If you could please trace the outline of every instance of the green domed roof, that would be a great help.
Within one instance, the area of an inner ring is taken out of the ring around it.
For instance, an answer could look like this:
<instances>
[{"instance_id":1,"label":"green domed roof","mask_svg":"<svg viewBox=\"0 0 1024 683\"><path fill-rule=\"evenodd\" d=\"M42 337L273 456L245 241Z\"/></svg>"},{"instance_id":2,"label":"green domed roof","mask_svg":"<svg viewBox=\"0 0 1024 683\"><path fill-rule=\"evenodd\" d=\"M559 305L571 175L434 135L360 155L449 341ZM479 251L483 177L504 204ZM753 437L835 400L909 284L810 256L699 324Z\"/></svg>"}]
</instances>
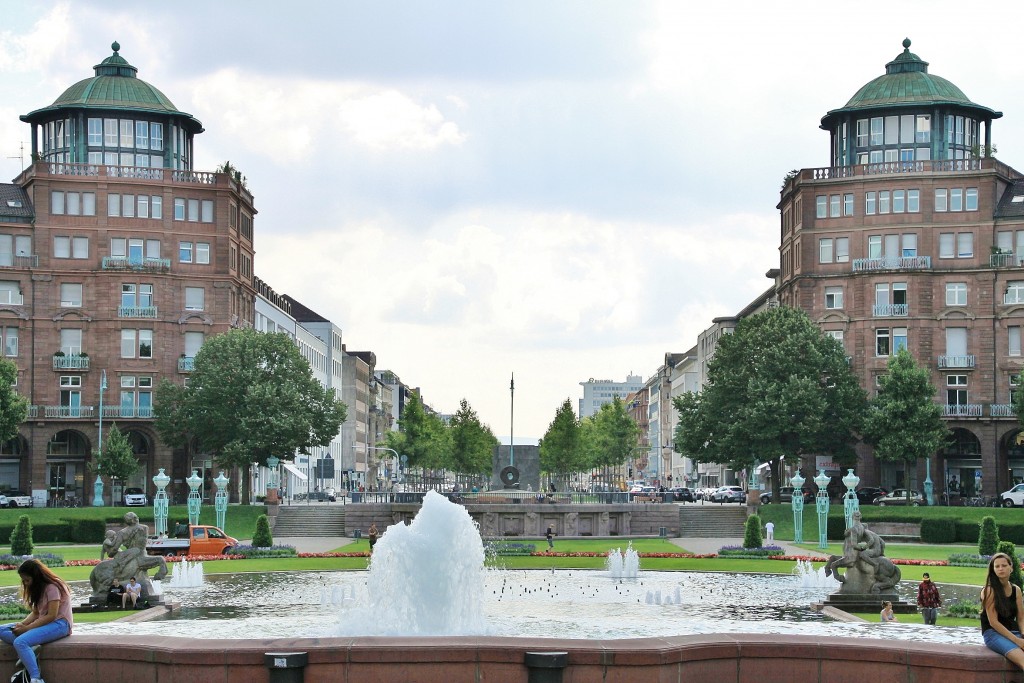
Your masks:
<instances>
[{"instance_id":1,"label":"green domed roof","mask_svg":"<svg viewBox=\"0 0 1024 683\"><path fill-rule=\"evenodd\" d=\"M972 102L956 85L945 79L928 73L928 63L909 51L911 42L908 38L903 41L904 51L886 65L886 73L874 79L859 89L843 108L830 111L822 120L822 128L828 128L830 122L837 114L863 110L920 107L924 105L960 106L978 111L984 119L1000 118L1003 114Z\"/></svg>"},{"instance_id":2,"label":"green domed roof","mask_svg":"<svg viewBox=\"0 0 1024 683\"><path fill-rule=\"evenodd\" d=\"M137 69L119 55L120 45L116 42L112 43L113 54L94 67L95 73L94 77L82 80L69 87L49 106L21 117L23 121L47 120L52 112L69 108L80 108L114 110L126 110L173 115L185 119L185 127L196 133L203 132L202 124L189 114L179 111L171 101L157 88L136 77Z\"/></svg>"}]
</instances>

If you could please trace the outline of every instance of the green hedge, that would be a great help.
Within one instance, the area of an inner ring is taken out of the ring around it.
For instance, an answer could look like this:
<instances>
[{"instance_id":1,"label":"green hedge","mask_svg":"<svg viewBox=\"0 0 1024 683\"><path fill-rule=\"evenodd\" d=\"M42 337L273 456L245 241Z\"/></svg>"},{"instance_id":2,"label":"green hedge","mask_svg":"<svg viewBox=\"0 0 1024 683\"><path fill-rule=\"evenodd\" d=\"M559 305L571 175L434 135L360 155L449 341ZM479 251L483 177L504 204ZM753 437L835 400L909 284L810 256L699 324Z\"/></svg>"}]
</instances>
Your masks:
<instances>
[{"instance_id":1,"label":"green hedge","mask_svg":"<svg viewBox=\"0 0 1024 683\"><path fill-rule=\"evenodd\" d=\"M956 522L951 519L937 519L928 518L921 520L920 537L923 542L936 544L955 543L957 539L957 533Z\"/></svg>"},{"instance_id":2,"label":"green hedge","mask_svg":"<svg viewBox=\"0 0 1024 683\"><path fill-rule=\"evenodd\" d=\"M980 527L978 522L962 521L956 522L956 541L960 543L977 544L979 540ZM999 539L1012 542L1018 546L1024 545L1024 524L998 523Z\"/></svg>"}]
</instances>

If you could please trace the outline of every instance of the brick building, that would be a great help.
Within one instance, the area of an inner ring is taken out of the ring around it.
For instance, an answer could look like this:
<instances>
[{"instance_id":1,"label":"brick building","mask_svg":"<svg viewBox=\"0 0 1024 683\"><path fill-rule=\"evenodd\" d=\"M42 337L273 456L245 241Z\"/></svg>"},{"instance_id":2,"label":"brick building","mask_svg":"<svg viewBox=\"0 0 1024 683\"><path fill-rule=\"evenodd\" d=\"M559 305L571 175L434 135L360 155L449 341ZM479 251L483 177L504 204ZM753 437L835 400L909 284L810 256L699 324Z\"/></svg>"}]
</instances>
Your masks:
<instances>
[{"instance_id":1,"label":"brick building","mask_svg":"<svg viewBox=\"0 0 1024 683\"><path fill-rule=\"evenodd\" d=\"M966 494L996 495L1024 477L1024 454L1021 431L1009 405L1021 371L1021 327L1024 321L1024 183L1021 173L993 158L992 124L1002 113L972 102L957 86L928 72L928 64L911 52L906 39L903 52L886 65L886 73L863 86L843 107L827 112L820 127L829 132L829 166L803 169L787 176L779 204L781 237L778 295L781 304L799 307L845 346L852 367L870 396L891 355L904 346L929 370L953 438L929 465L937 495L951 488ZM926 463L906 473L901 464L876 461L868 448L862 448L859 472L864 484L923 486Z\"/></svg>"},{"instance_id":2,"label":"brick building","mask_svg":"<svg viewBox=\"0 0 1024 683\"><path fill-rule=\"evenodd\" d=\"M159 442L152 423L152 393L160 379L183 382L204 339L234 327L252 325L254 306L253 267L253 198L238 175L193 170L194 138L204 130L195 117L178 110L161 91L136 77L137 69L120 56L117 42L112 54L95 67L95 75L73 85L48 106L20 117L32 128L32 163L9 185L0 185L0 316L7 356L19 365L18 389L31 403L29 419L21 426L19 436L0 448L0 489L30 490L37 505L67 498L92 498L93 477L86 467L100 442L100 430L115 424L129 435L142 466L128 485L142 486L152 495L151 478L160 467L172 476L171 497L188 492L183 480L194 467L210 481L212 460L191 448L174 452Z\"/></svg>"}]
</instances>

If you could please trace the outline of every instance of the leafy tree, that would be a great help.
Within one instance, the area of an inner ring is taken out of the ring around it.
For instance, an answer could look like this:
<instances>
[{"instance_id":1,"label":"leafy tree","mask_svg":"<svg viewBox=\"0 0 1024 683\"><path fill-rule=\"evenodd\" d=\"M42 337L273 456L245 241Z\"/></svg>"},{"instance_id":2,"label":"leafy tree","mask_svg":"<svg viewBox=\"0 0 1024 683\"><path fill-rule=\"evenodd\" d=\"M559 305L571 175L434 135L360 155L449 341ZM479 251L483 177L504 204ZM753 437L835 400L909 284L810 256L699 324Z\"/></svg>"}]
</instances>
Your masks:
<instances>
[{"instance_id":1,"label":"leafy tree","mask_svg":"<svg viewBox=\"0 0 1024 683\"><path fill-rule=\"evenodd\" d=\"M313 377L310 367L288 335L262 333L249 329L237 329L211 338L199 349L187 388L163 381L158 388L155 402L156 428L163 440L173 446L184 446L193 438L224 468L236 467L241 470L244 484L241 488L244 505L249 502L251 463L264 464L271 455L287 460L293 459L296 451L309 455L313 448L326 446L337 434L346 416L346 406Z\"/></svg>"},{"instance_id":2,"label":"leafy tree","mask_svg":"<svg viewBox=\"0 0 1024 683\"><path fill-rule=\"evenodd\" d=\"M571 400L567 398L558 409L539 445L540 467L542 471L555 475L563 479L569 474L583 469L583 439L581 425L573 409Z\"/></svg>"},{"instance_id":3,"label":"leafy tree","mask_svg":"<svg viewBox=\"0 0 1024 683\"><path fill-rule=\"evenodd\" d=\"M487 425L482 424L475 410L470 407L467 400L463 398L457 411L449 424L449 429L452 446L450 465L456 472L468 474L482 474L491 472L494 448L500 443Z\"/></svg>"},{"instance_id":4,"label":"leafy tree","mask_svg":"<svg viewBox=\"0 0 1024 683\"><path fill-rule=\"evenodd\" d=\"M11 549L11 554L15 556L32 555L34 546L33 542L32 525L27 515L21 515L16 526L10 535Z\"/></svg>"},{"instance_id":5,"label":"leafy tree","mask_svg":"<svg viewBox=\"0 0 1024 683\"><path fill-rule=\"evenodd\" d=\"M104 441L102 451L94 453L94 461L92 471L99 477L106 475L115 480L125 481L129 478L138 470L140 465L135 455L130 441L127 436L119 430L115 423L108 432Z\"/></svg>"},{"instance_id":6,"label":"leafy tree","mask_svg":"<svg viewBox=\"0 0 1024 683\"><path fill-rule=\"evenodd\" d=\"M927 458L934 454L948 438L949 432L941 418L941 408L933 400L935 389L930 380L928 370L917 366L908 349L902 348L889 360L887 372L879 378L878 396L870 400L863 431L866 440L873 444L876 456L889 461L904 461L909 469L921 458ZM908 503L912 491L907 487Z\"/></svg>"},{"instance_id":7,"label":"leafy tree","mask_svg":"<svg viewBox=\"0 0 1024 683\"><path fill-rule=\"evenodd\" d=\"M450 435L444 424L436 414L426 411L418 394L414 392L406 404L398 421L400 435L390 431L387 436L388 446L407 456L409 467L430 468L439 468L445 466L451 449Z\"/></svg>"},{"instance_id":8,"label":"leafy tree","mask_svg":"<svg viewBox=\"0 0 1024 683\"><path fill-rule=\"evenodd\" d=\"M268 548L274 545L268 518L265 514L259 516L256 521L256 526L251 545L255 548Z\"/></svg>"},{"instance_id":9,"label":"leafy tree","mask_svg":"<svg viewBox=\"0 0 1024 683\"><path fill-rule=\"evenodd\" d=\"M745 531L743 545L744 548L761 548L763 545L763 539L761 527L761 520L759 516L755 514L747 517L745 524Z\"/></svg>"},{"instance_id":10,"label":"leafy tree","mask_svg":"<svg viewBox=\"0 0 1024 683\"><path fill-rule=\"evenodd\" d=\"M984 516L980 522L978 551L979 555L985 555L990 556L996 552L1000 542L998 526L993 516Z\"/></svg>"},{"instance_id":11,"label":"leafy tree","mask_svg":"<svg viewBox=\"0 0 1024 683\"><path fill-rule=\"evenodd\" d=\"M1024 573L1022 573L1020 561L1016 555L1014 542L1006 541L1000 541L997 547L997 552L1004 553L1009 556L1012 569L1009 581L1019 587L1024 588Z\"/></svg>"},{"instance_id":12,"label":"leafy tree","mask_svg":"<svg viewBox=\"0 0 1024 683\"><path fill-rule=\"evenodd\" d=\"M708 369L708 382L700 393L686 393L672 399L680 418L674 434L675 450L695 461L728 464L734 471L752 467L759 461L769 463L774 499L779 500L780 457L795 459L807 453L830 454L836 461L852 464L856 458L853 448L865 405L865 395L851 371L840 343L824 334L801 310L779 306L741 320L733 333L722 336Z\"/></svg>"},{"instance_id":13,"label":"leafy tree","mask_svg":"<svg viewBox=\"0 0 1024 683\"><path fill-rule=\"evenodd\" d=\"M28 399L12 389L17 379L17 367L15 363L6 359L0 359L0 443L6 442L18 435L18 426L26 419L28 410Z\"/></svg>"},{"instance_id":14,"label":"leafy tree","mask_svg":"<svg viewBox=\"0 0 1024 683\"><path fill-rule=\"evenodd\" d=\"M581 426L586 455L587 464L591 467L605 470L606 475L609 469L623 465L630 457L635 450L640 430L636 423L628 413L624 403L617 395L612 402L603 404L598 412L584 420Z\"/></svg>"}]
</instances>

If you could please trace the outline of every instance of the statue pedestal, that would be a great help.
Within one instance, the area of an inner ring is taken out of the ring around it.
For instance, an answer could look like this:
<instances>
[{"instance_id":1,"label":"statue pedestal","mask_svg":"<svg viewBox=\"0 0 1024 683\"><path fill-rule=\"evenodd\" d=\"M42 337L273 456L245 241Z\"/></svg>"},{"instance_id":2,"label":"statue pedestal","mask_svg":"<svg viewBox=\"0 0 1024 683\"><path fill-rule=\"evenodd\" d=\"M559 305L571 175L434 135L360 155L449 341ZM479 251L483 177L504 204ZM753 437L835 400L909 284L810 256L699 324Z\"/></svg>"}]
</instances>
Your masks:
<instances>
[{"instance_id":1,"label":"statue pedestal","mask_svg":"<svg viewBox=\"0 0 1024 683\"><path fill-rule=\"evenodd\" d=\"M891 601L893 605L893 611L897 613L913 613L917 612L917 606L900 599L898 594L894 591L875 594L842 593L838 592L830 594L823 603L814 603L815 610L826 606L835 608L847 612L855 612L859 613L872 612L881 612L883 601Z\"/></svg>"}]
</instances>

